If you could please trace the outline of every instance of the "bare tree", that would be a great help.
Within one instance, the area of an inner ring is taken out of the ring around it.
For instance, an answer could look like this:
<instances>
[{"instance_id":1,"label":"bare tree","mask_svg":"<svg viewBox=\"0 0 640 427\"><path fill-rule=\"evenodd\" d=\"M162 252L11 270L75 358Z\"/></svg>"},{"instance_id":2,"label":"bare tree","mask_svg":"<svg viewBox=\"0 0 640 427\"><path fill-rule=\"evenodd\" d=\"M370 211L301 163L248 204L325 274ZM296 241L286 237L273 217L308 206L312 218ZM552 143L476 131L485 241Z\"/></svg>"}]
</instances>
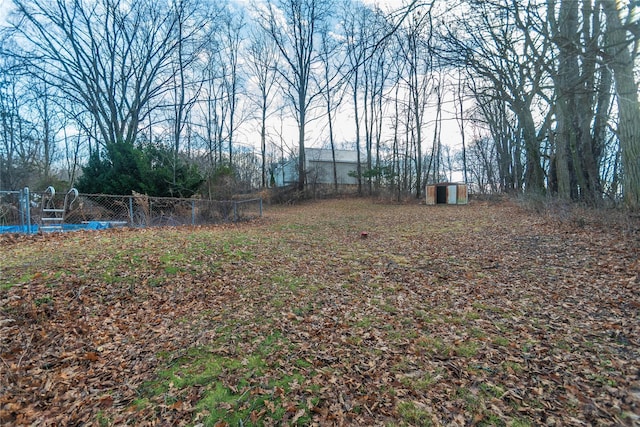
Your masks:
<instances>
[{"instance_id":1,"label":"bare tree","mask_svg":"<svg viewBox=\"0 0 640 427\"><path fill-rule=\"evenodd\" d=\"M380 10L376 9L368 22L373 40L383 40L376 43L376 49L372 51L364 65L363 70L364 81L363 90L363 101L365 138L367 161L367 178L369 195L373 192L374 177L377 190L382 176L382 168L380 160L380 155L382 135L382 128L384 120L384 99L391 72L390 59L387 48L393 43L393 39L385 39L381 37L389 31L390 24Z\"/></svg>"},{"instance_id":2,"label":"bare tree","mask_svg":"<svg viewBox=\"0 0 640 427\"><path fill-rule=\"evenodd\" d=\"M548 116L548 107L543 89L548 75L545 62L550 45L542 30L529 31L533 28L539 28L539 23L534 19L537 15L528 9L523 11L523 5L517 0L507 2L499 1L481 2L471 1L464 18L447 27L448 33L445 39L448 49L445 57L453 63L468 67L473 73L476 87L481 87L480 81L486 82L487 94L491 93L505 102L514 113L517 120L525 157L524 188L528 193L537 194L545 191L545 172L542 164L541 135L546 134L547 129L537 120L537 116Z\"/></svg>"},{"instance_id":3,"label":"bare tree","mask_svg":"<svg viewBox=\"0 0 640 427\"><path fill-rule=\"evenodd\" d=\"M311 76L318 59L316 50L317 38L323 21L329 17L332 9L332 1L324 0L268 0L261 25L275 43L283 58L283 67L279 70L286 87L288 97L293 107L298 127L298 189L303 191L305 182L305 149L306 125L309 119L309 112L313 99L319 92L311 87L313 80Z\"/></svg>"},{"instance_id":4,"label":"bare tree","mask_svg":"<svg viewBox=\"0 0 640 427\"><path fill-rule=\"evenodd\" d=\"M269 110L273 102L273 91L278 82L277 66L279 57L277 48L272 40L264 38L264 35L256 31L251 33L251 41L248 50L248 55L249 67L258 89L258 93L255 97L254 101L257 105L259 110L260 128L261 174L261 185L263 188L267 187L267 157L266 153L267 143L267 120L270 114Z\"/></svg>"},{"instance_id":5,"label":"bare tree","mask_svg":"<svg viewBox=\"0 0 640 427\"><path fill-rule=\"evenodd\" d=\"M223 140L224 128L223 124L226 118L227 110L226 103L223 102L223 97L224 87L221 83L221 72L218 68L218 43L211 43L203 56L205 57L204 64L204 83L200 93L201 97L199 105L200 107L205 133L204 138L208 172L213 171L217 165L223 162Z\"/></svg>"},{"instance_id":6,"label":"bare tree","mask_svg":"<svg viewBox=\"0 0 640 427\"><path fill-rule=\"evenodd\" d=\"M367 57L367 50L371 42L370 40L366 40L366 32L367 28L366 23L366 18L371 11L363 6L352 8L351 3L347 2L344 7L345 12L345 16L343 20L343 32L346 39L346 54L348 59L349 67L347 76L351 92L354 113L355 135L355 144L357 160L357 168L356 173L358 184L358 194L362 194L361 136L360 128L361 124L360 118L359 97L361 74L361 69Z\"/></svg>"},{"instance_id":7,"label":"bare tree","mask_svg":"<svg viewBox=\"0 0 640 427\"><path fill-rule=\"evenodd\" d=\"M640 210L640 105L638 97L638 84L635 80L634 71L634 65L639 53L640 39L640 22L637 18L638 6L630 3L628 11L622 10L622 3L604 1L602 4L606 15L607 51L610 57L609 65L613 72L619 113L618 128L622 160L624 201L628 208L634 210Z\"/></svg>"},{"instance_id":8,"label":"bare tree","mask_svg":"<svg viewBox=\"0 0 640 427\"><path fill-rule=\"evenodd\" d=\"M356 175L358 180L358 192L362 194L362 178L365 173L370 177L378 171L373 170L373 158L372 154L373 140L376 139L376 167L378 162L383 118L383 102L384 90L393 69L394 77L403 76L407 69L405 66L397 67L398 61L389 57L397 53L395 47L399 46L396 35L406 33L404 26L411 19L412 13L429 13L433 3L413 0L409 2L403 2L398 9L384 14L378 9L373 9L347 1L344 3L341 23L348 65L344 76L349 86L354 115L354 123L356 131L355 144L358 159ZM395 147L399 148L400 126L401 122L397 114L393 122ZM406 152L403 158L403 183L411 181L408 176L409 158ZM362 139L364 129L365 151L367 158L367 171L363 171L361 161ZM404 113L404 107L401 112L399 103L394 103L395 111ZM397 79L389 85L394 93L393 83L398 83ZM387 61L396 64L394 69ZM394 160L400 160L399 154ZM408 127L408 121L403 123ZM398 74L399 69L403 74Z\"/></svg>"},{"instance_id":9,"label":"bare tree","mask_svg":"<svg viewBox=\"0 0 640 427\"><path fill-rule=\"evenodd\" d=\"M462 69L458 69L457 81L454 90L454 97L455 117L460 130L461 142L461 158L463 177L464 182L468 183L467 164L467 159L466 128L465 105L464 106L465 96L465 88L468 86Z\"/></svg>"},{"instance_id":10,"label":"bare tree","mask_svg":"<svg viewBox=\"0 0 640 427\"><path fill-rule=\"evenodd\" d=\"M332 162L334 190L338 192L338 177L335 151L336 149L334 125L335 112L343 100L344 93L343 89L344 81L341 76L345 63L345 58L341 51L342 45L338 39L334 35L329 32L329 28L325 25L320 34L320 45L318 50L318 54L321 65L321 70L320 74L317 78L317 83L324 101L327 120L330 147L332 154Z\"/></svg>"},{"instance_id":11,"label":"bare tree","mask_svg":"<svg viewBox=\"0 0 640 427\"><path fill-rule=\"evenodd\" d=\"M35 184L41 176L40 161L42 157L42 141L43 135L37 121L29 119L37 116L37 108L30 91L32 88L24 77L22 64L8 57L4 57L0 67L0 188L17 189L29 185Z\"/></svg>"},{"instance_id":12,"label":"bare tree","mask_svg":"<svg viewBox=\"0 0 640 427\"><path fill-rule=\"evenodd\" d=\"M170 107L172 127L173 180L172 184L176 186L176 171L178 166L180 153L185 150L182 145L182 137L189 120L189 116L198 98L203 82L203 67L199 60L199 56L203 51L206 40L203 36L208 33L202 30L208 20L215 19L215 15L206 10L202 12L197 10L203 6L195 0L172 0L172 11L176 14L175 37L177 45L173 55L171 66L172 84Z\"/></svg>"},{"instance_id":13,"label":"bare tree","mask_svg":"<svg viewBox=\"0 0 640 427\"><path fill-rule=\"evenodd\" d=\"M59 117L53 92L51 86L45 81L34 81L30 79L33 84L30 89L31 97L30 103L32 107L33 134L37 140L37 144L40 154L36 160L40 170L42 179L46 182L52 178L52 165L57 156L57 140L56 135L62 126L57 120ZM25 83L29 83L28 79Z\"/></svg>"},{"instance_id":14,"label":"bare tree","mask_svg":"<svg viewBox=\"0 0 640 427\"><path fill-rule=\"evenodd\" d=\"M222 95L222 102L226 105L227 113L225 116L225 120L221 121L225 131L225 138L228 145L228 161L231 166L233 163L233 144L238 121L239 105L239 94L242 87L240 79L241 77L239 66L239 56L241 53L241 46L243 39L243 29L245 25L243 15L239 14L235 14L231 11L227 10L222 19L222 27L219 33L219 66L221 71Z\"/></svg>"},{"instance_id":15,"label":"bare tree","mask_svg":"<svg viewBox=\"0 0 640 427\"><path fill-rule=\"evenodd\" d=\"M556 47L557 52L550 63L550 73L554 81L555 99L555 131L551 135L553 144L549 183L550 189L563 199L583 200L592 203L598 203L602 195L598 166L602 152L601 143L592 130L595 115L600 108L608 108L611 76L606 67L598 66L598 58L601 48L602 32L600 2L594 8L591 0L575 1L561 0L558 8L555 0L549 0L547 13L548 35ZM603 90L601 94L596 93L598 89Z\"/></svg>"},{"instance_id":16,"label":"bare tree","mask_svg":"<svg viewBox=\"0 0 640 427\"><path fill-rule=\"evenodd\" d=\"M399 46L401 46L402 58L407 64L406 76L404 78L410 99L409 107L411 111L415 132L416 168L416 198L420 197L421 193L423 168L423 138L424 116L430 91L431 75L433 68L431 40L432 36L431 9L424 10L420 9L411 14L407 22L407 26L400 34ZM434 137L434 143L439 140L436 129ZM437 160L434 173L438 173ZM439 101L438 106L442 105Z\"/></svg>"},{"instance_id":17,"label":"bare tree","mask_svg":"<svg viewBox=\"0 0 640 427\"><path fill-rule=\"evenodd\" d=\"M153 101L164 94L173 75L170 65L174 53L180 44L176 34L179 14L152 1L140 1L124 4L110 0L87 1L83 0L13 0L16 12L12 22L14 35L22 49L12 52L26 63L34 75L45 80L92 116L106 148L122 144L133 145L137 136L139 125L153 109Z\"/></svg>"}]
</instances>

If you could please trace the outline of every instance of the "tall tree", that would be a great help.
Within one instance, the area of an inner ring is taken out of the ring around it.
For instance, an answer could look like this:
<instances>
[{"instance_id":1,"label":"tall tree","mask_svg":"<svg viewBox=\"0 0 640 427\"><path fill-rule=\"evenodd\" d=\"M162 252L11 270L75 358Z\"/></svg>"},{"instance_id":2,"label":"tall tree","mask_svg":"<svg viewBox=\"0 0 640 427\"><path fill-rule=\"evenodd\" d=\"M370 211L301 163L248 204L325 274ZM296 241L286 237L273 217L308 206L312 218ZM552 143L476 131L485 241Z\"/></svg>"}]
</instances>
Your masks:
<instances>
[{"instance_id":1,"label":"tall tree","mask_svg":"<svg viewBox=\"0 0 640 427\"><path fill-rule=\"evenodd\" d=\"M506 1L484 2L470 0L464 18L447 27L448 34L444 41L448 48L445 54L447 59L472 71L478 87L482 81L490 89L484 93L492 93L507 104L517 119L525 158L524 189L527 193L538 194L545 192L545 172L542 162L541 135L546 134L546 129L538 118L548 116L548 105L544 105L545 94L543 90L548 76L546 65L547 55L550 44L534 17L541 15L533 12L532 8L541 7L534 2L528 3L525 8L518 0ZM535 28L539 29L534 32L530 30Z\"/></svg>"},{"instance_id":2,"label":"tall tree","mask_svg":"<svg viewBox=\"0 0 640 427\"><path fill-rule=\"evenodd\" d=\"M175 37L177 45L173 55L171 76L173 76L172 80L171 107L172 137L173 141L172 148L173 157L172 162L173 171L172 184L175 185L180 166L179 158L184 148L182 144L183 135L188 123L189 116L198 98L203 80L202 71L203 67L199 60L205 44L205 32L200 30L206 26L206 20L215 19L215 15L206 10L197 10L203 6L196 4L195 0L172 0L172 11L176 14Z\"/></svg>"},{"instance_id":3,"label":"tall tree","mask_svg":"<svg viewBox=\"0 0 640 427\"><path fill-rule=\"evenodd\" d=\"M298 127L298 189L303 191L305 182L305 149L306 127L312 102L319 92L311 87L313 80L311 76L317 61L316 45L321 23L329 17L332 10L332 0L268 0L264 18L260 23L275 43L283 58L283 67L279 70L286 86L287 95L293 107Z\"/></svg>"},{"instance_id":4,"label":"tall tree","mask_svg":"<svg viewBox=\"0 0 640 427\"><path fill-rule=\"evenodd\" d=\"M251 41L248 50L248 59L250 71L254 79L258 89L258 93L255 97L254 101L257 105L259 110L260 132L261 172L261 185L263 188L267 187L267 157L266 153L267 143L267 120L271 112L269 110L273 102L273 93L278 81L277 65L279 56L275 44L269 39L265 38L261 33L254 31L251 35Z\"/></svg>"},{"instance_id":5,"label":"tall tree","mask_svg":"<svg viewBox=\"0 0 640 427\"><path fill-rule=\"evenodd\" d=\"M372 39L376 42L376 48L372 50L363 68L364 83L363 88L363 100L365 139L367 162L367 179L369 195L373 192L372 184L375 180L376 190L380 184L382 169L380 162L380 154L382 135L382 128L384 120L384 97L390 75L388 48L394 39L384 39L383 35L389 31L389 24L380 10L375 9L368 23Z\"/></svg>"},{"instance_id":6,"label":"tall tree","mask_svg":"<svg viewBox=\"0 0 640 427\"><path fill-rule=\"evenodd\" d=\"M555 0L548 0L547 20L549 27L549 36L557 50L550 72L554 81L555 97L555 130L552 134L552 161L550 167L549 187L562 199L584 200L590 203L597 203L601 198L601 189L598 166L599 160L602 154L601 143L596 139L591 126L600 103L609 104L602 96L608 96L607 84L603 80L610 80L610 73L603 67L597 67L602 37L600 1L594 9L592 0L561 0L558 8ZM607 92L598 97L596 91L599 87Z\"/></svg>"},{"instance_id":7,"label":"tall tree","mask_svg":"<svg viewBox=\"0 0 640 427\"><path fill-rule=\"evenodd\" d=\"M455 117L460 130L461 142L461 158L463 177L464 182L468 183L467 160L466 128L465 105L464 106L465 98L465 91L467 84L465 77L463 77L463 69L458 69L457 81L454 90L454 95Z\"/></svg>"},{"instance_id":8,"label":"tall tree","mask_svg":"<svg viewBox=\"0 0 640 427\"><path fill-rule=\"evenodd\" d=\"M335 111L341 103L344 93L342 89L344 81L340 77L345 63L344 56L340 51L341 45L332 33L330 33L329 28L325 25L320 34L319 58L321 65L321 70L317 84L319 88L324 102L327 119L329 139L329 143L332 155L332 166L334 190L338 192L338 175L337 171L335 133L334 129Z\"/></svg>"},{"instance_id":9,"label":"tall tree","mask_svg":"<svg viewBox=\"0 0 640 427\"><path fill-rule=\"evenodd\" d=\"M43 154L43 140L45 136L40 125L37 102L33 98L33 82L28 79L21 64L10 57L3 57L0 66L0 188L16 190L25 186L38 184L42 174L40 167L45 166L40 162Z\"/></svg>"},{"instance_id":10,"label":"tall tree","mask_svg":"<svg viewBox=\"0 0 640 427\"><path fill-rule=\"evenodd\" d=\"M228 160L230 165L233 164L233 147L234 139L238 122L239 104L239 96L242 86L241 81L240 62L241 46L244 38L243 29L246 23L242 14L234 13L234 10L227 10L223 16L221 29L218 42L219 50L219 65L221 72L221 84L222 100L228 113L224 115L226 119L221 122L224 127L225 133L225 138L228 145Z\"/></svg>"},{"instance_id":11,"label":"tall tree","mask_svg":"<svg viewBox=\"0 0 640 427\"><path fill-rule=\"evenodd\" d=\"M421 193L423 168L423 136L426 106L430 93L429 86L432 80L431 75L433 69L431 41L432 37L431 9L425 10L419 9L410 15L406 26L401 33L399 43L402 53L402 58L407 64L407 73L405 77L405 83L410 97L409 104L415 129L416 171L416 198L420 197ZM434 143L438 139L434 135ZM437 166L434 173L438 173Z\"/></svg>"},{"instance_id":12,"label":"tall tree","mask_svg":"<svg viewBox=\"0 0 640 427\"><path fill-rule=\"evenodd\" d=\"M640 7L632 3L628 5L628 10L623 10L623 3L604 1L603 6L606 16L607 52L610 59L608 63L612 70L615 83L617 104L619 113L618 126L618 134L622 157L624 202L629 209L640 210L640 105L638 97L638 84L635 80L634 65L639 53L640 39L640 21L637 16Z\"/></svg>"},{"instance_id":13,"label":"tall tree","mask_svg":"<svg viewBox=\"0 0 640 427\"><path fill-rule=\"evenodd\" d=\"M142 0L125 4L111 0L13 0L15 11L13 31L19 47L12 53L25 63L35 76L44 80L92 117L106 151L115 159L124 152L118 146L124 144L132 147L138 134L140 124L155 107L154 101L166 93L175 71L170 66L174 54L181 42L175 34L180 17L168 6L163 6L153 1Z\"/></svg>"},{"instance_id":14,"label":"tall tree","mask_svg":"<svg viewBox=\"0 0 640 427\"><path fill-rule=\"evenodd\" d=\"M356 6L354 9L349 1L344 4L345 16L342 23L344 36L346 37L346 53L348 60L349 68L347 76L351 92L351 100L353 104L355 131L355 144L357 160L356 176L358 184L358 194L362 194L362 175L361 152L361 133L360 129L361 125L359 101L359 94L361 82L361 69L367 58L367 51L371 45L371 40L367 40L367 17L370 13L369 9L362 6Z\"/></svg>"}]
</instances>

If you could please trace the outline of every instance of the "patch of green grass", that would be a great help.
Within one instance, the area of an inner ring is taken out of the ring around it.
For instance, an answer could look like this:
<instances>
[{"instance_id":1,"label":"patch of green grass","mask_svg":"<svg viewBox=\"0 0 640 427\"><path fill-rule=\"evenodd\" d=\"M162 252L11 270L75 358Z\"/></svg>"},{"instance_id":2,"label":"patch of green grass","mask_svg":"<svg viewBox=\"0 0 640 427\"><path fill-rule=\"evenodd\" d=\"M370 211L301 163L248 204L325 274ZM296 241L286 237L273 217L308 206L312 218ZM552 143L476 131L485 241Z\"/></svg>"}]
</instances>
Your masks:
<instances>
[{"instance_id":1,"label":"patch of green grass","mask_svg":"<svg viewBox=\"0 0 640 427\"><path fill-rule=\"evenodd\" d=\"M387 337L390 342L412 340L416 339L419 335L418 331L414 329L408 328L399 328L397 329L392 329L388 331Z\"/></svg>"},{"instance_id":2,"label":"patch of green grass","mask_svg":"<svg viewBox=\"0 0 640 427\"><path fill-rule=\"evenodd\" d=\"M502 363L502 367L506 370L510 370L514 372L515 373L521 372L523 369L522 365L516 362L510 361L506 361Z\"/></svg>"},{"instance_id":3,"label":"patch of green grass","mask_svg":"<svg viewBox=\"0 0 640 427\"><path fill-rule=\"evenodd\" d=\"M288 274L275 274L271 276L272 283L278 285L278 286L293 292L297 291L299 288L305 286L306 282L303 278L291 275L287 273Z\"/></svg>"},{"instance_id":4,"label":"patch of green grass","mask_svg":"<svg viewBox=\"0 0 640 427\"><path fill-rule=\"evenodd\" d=\"M175 275L181 271L181 268L174 266L165 266L164 271L167 274L171 275Z\"/></svg>"},{"instance_id":5,"label":"patch of green grass","mask_svg":"<svg viewBox=\"0 0 640 427\"><path fill-rule=\"evenodd\" d=\"M478 328L475 327L471 329L470 334L472 337L477 338L482 338L486 337L486 333L482 330Z\"/></svg>"},{"instance_id":6,"label":"patch of green grass","mask_svg":"<svg viewBox=\"0 0 640 427\"><path fill-rule=\"evenodd\" d=\"M600 374L597 374L593 373L595 374L590 374L586 377L590 380L594 382L600 386L603 386L616 387L617 383L616 381L604 375Z\"/></svg>"},{"instance_id":7,"label":"patch of green grass","mask_svg":"<svg viewBox=\"0 0 640 427\"><path fill-rule=\"evenodd\" d=\"M53 303L53 298L49 295L44 295L44 296L37 298L34 302L37 307L42 306L40 305L45 305Z\"/></svg>"},{"instance_id":8,"label":"patch of green grass","mask_svg":"<svg viewBox=\"0 0 640 427\"><path fill-rule=\"evenodd\" d=\"M159 287L165 285L167 281L165 277L159 276L161 277L152 277L147 280L147 284L152 287Z\"/></svg>"},{"instance_id":9,"label":"patch of green grass","mask_svg":"<svg viewBox=\"0 0 640 427\"><path fill-rule=\"evenodd\" d=\"M293 312L296 316L300 316L303 317L308 314L314 311L314 305L311 303L307 303L307 304L293 308Z\"/></svg>"},{"instance_id":10,"label":"patch of green grass","mask_svg":"<svg viewBox=\"0 0 640 427\"><path fill-rule=\"evenodd\" d=\"M428 372L419 372L414 375L401 377L400 382L404 385L408 387L421 392L425 392L431 389L433 385L437 382L437 377L432 374Z\"/></svg>"},{"instance_id":11,"label":"patch of green grass","mask_svg":"<svg viewBox=\"0 0 640 427\"><path fill-rule=\"evenodd\" d=\"M415 309L413 314L415 318L419 319L425 323L433 323L435 319L435 316L431 313L427 311L419 309Z\"/></svg>"},{"instance_id":12,"label":"patch of green grass","mask_svg":"<svg viewBox=\"0 0 640 427\"><path fill-rule=\"evenodd\" d=\"M22 277L14 281L14 280L10 281L6 281L0 282L0 291L5 291L10 289L14 286L26 282L30 279Z\"/></svg>"},{"instance_id":13,"label":"patch of green grass","mask_svg":"<svg viewBox=\"0 0 640 427\"><path fill-rule=\"evenodd\" d=\"M534 425L529 421L521 418L516 418L518 419L515 419L510 422L510 427L530 427Z\"/></svg>"},{"instance_id":14,"label":"patch of green grass","mask_svg":"<svg viewBox=\"0 0 640 427\"><path fill-rule=\"evenodd\" d=\"M476 425L481 426L507 426L506 422L499 416L489 411L486 402L492 399L496 399L500 397L504 394L504 389L498 385L488 383L484 383L479 386L479 389L470 389L462 387L457 388L455 394L455 398L463 402L465 409L472 414L478 420Z\"/></svg>"},{"instance_id":15,"label":"patch of green grass","mask_svg":"<svg viewBox=\"0 0 640 427\"><path fill-rule=\"evenodd\" d=\"M462 343L454 348L454 352L457 356L462 357L473 357L477 355L479 347L477 343L473 341L468 341L463 343Z\"/></svg>"},{"instance_id":16,"label":"patch of green grass","mask_svg":"<svg viewBox=\"0 0 640 427\"><path fill-rule=\"evenodd\" d=\"M295 359L294 365L300 368L307 369L312 367L314 365L307 360L303 359L297 359L296 361Z\"/></svg>"},{"instance_id":17,"label":"patch of green grass","mask_svg":"<svg viewBox=\"0 0 640 427\"><path fill-rule=\"evenodd\" d=\"M218 377L223 370L237 369L242 366L241 361L231 358L215 355L203 348L195 348L189 350L186 355L176 360L170 367L159 374L160 380L154 385L152 394L156 395L167 392L171 388L181 389L188 386L199 385L205 385L211 383L215 383Z\"/></svg>"},{"instance_id":18,"label":"patch of green grass","mask_svg":"<svg viewBox=\"0 0 640 427\"><path fill-rule=\"evenodd\" d=\"M400 401L397 406L397 413L401 420L412 425L428 426L432 426L431 413L427 410L426 406L418 405L414 402L410 401Z\"/></svg>"},{"instance_id":19,"label":"patch of green grass","mask_svg":"<svg viewBox=\"0 0 640 427\"><path fill-rule=\"evenodd\" d=\"M280 331L276 331L271 334L265 337L258 347L257 352L265 356L268 356L284 347L287 343Z\"/></svg>"},{"instance_id":20,"label":"patch of green grass","mask_svg":"<svg viewBox=\"0 0 640 427\"><path fill-rule=\"evenodd\" d=\"M249 418L249 414L241 409L246 406L246 401L249 397L248 393L239 394L235 393L219 382L215 382L207 387L204 393L204 397L200 400L196 406L196 412L204 415L203 420L205 425L212 425L218 421L224 421L230 425L243 425L243 421Z\"/></svg>"},{"instance_id":21,"label":"patch of green grass","mask_svg":"<svg viewBox=\"0 0 640 427\"><path fill-rule=\"evenodd\" d=\"M398 312L398 308L390 301L388 300L384 303L383 303L381 307L384 312L391 314L397 314Z\"/></svg>"},{"instance_id":22,"label":"patch of green grass","mask_svg":"<svg viewBox=\"0 0 640 427\"><path fill-rule=\"evenodd\" d=\"M252 425L254 421L260 426L267 416L272 420L281 420L292 405L283 405L284 400L291 401L286 395L299 387L305 382L306 374L312 363L304 359L297 359L293 364L293 368L279 376L270 376L266 379L262 379L267 370L274 371L275 366L269 365L274 362L273 354L291 346L279 331L274 333L255 343L254 351L250 353L240 353L237 357L217 354L208 348L191 348L183 355L174 359L166 352L157 355L158 359L166 362L166 367L158 373L156 379L147 383L142 387L139 399L134 402L134 408L142 409L152 405L174 403L188 395L193 387L198 387L201 398L196 404L194 415L205 425L213 425L221 420L229 425ZM311 415L308 411L298 421L302 426L311 422ZM295 403L295 411L305 409L307 402ZM316 406L320 401L316 396L310 402ZM260 414L257 422L255 418L256 414ZM256 388L258 379L261 384Z\"/></svg>"},{"instance_id":23,"label":"patch of green grass","mask_svg":"<svg viewBox=\"0 0 640 427\"><path fill-rule=\"evenodd\" d=\"M465 318L467 317L457 316L448 316L443 318L443 322L445 323L457 325L464 325L466 324L468 319Z\"/></svg>"},{"instance_id":24,"label":"patch of green grass","mask_svg":"<svg viewBox=\"0 0 640 427\"><path fill-rule=\"evenodd\" d=\"M483 407L481 400L479 397L468 389L463 387L458 387L460 388L456 389L455 396L457 399L461 399L465 404L467 410L473 413L478 413L482 411Z\"/></svg>"},{"instance_id":25,"label":"patch of green grass","mask_svg":"<svg viewBox=\"0 0 640 427\"><path fill-rule=\"evenodd\" d=\"M112 425L112 421L101 411L98 411L96 415L95 419L99 427L108 427Z\"/></svg>"},{"instance_id":26,"label":"patch of green grass","mask_svg":"<svg viewBox=\"0 0 640 427\"><path fill-rule=\"evenodd\" d=\"M107 284L137 284L138 278L134 274L130 274L129 267L124 267L117 264L113 263L107 265L100 269L103 273L98 277Z\"/></svg>"},{"instance_id":27,"label":"patch of green grass","mask_svg":"<svg viewBox=\"0 0 640 427\"><path fill-rule=\"evenodd\" d=\"M401 337L402 338L410 339L414 339L418 337L418 331L414 329L413 329L408 328L404 329L402 334Z\"/></svg>"},{"instance_id":28,"label":"patch of green grass","mask_svg":"<svg viewBox=\"0 0 640 427\"><path fill-rule=\"evenodd\" d=\"M255 259L255 254L251 251L245 249L241 249L235 246L243 247L247 243L241 239L235 242L224 242L222 249L221 254L226 260L231 261L249 261Z\"/></svg>"},{"instance_id":29,"label":"patch of green grass","mask_svg":"<svg viewBox=\"0 0 640 427\"><path fill-rule=\"evenodd\" d=\"M418 346L424 348L431 353L439 355L444 357L448 357L453 351L453 347L446 343L445 343L443 339L439 337L423 337L417 341Z\"/></svg>"},{"instance_id":30,"label":"patch of green grass","mask_svg":"<svg viewBox=\"0 0 640 427\"><path fill-rule=\"evenodd\" d=\"M375 318L371 316L364 315L355 322L354 326L361 328L369 328L374 324L375 320Z\"/></svg>"},{"instance_id":31,"label":"patch of green grass","mask_svg":"<svg viewBox=\"0 0 640 427\"><path fill-rule=\"evenodd\" d=\"M505 392L504 388L498 385L488 383L484 383L480 385L480 389L488 396L492 398L499 398L503 396Z\"/></svg>"},{"instance_id":32,"label":"patch of green grass","mask_svg":"<svg viewBox=\"0 0 640 427\"><path fill-rule=\"evenodd\" d=\"M476 425L480 426L485 427L483 426L490 427L488 426L497 427L501 427L506 426L506 424L498 415L490 413L485 412L483 419Z\"/></svg>"},{"instance_id":33,"label":"patch of green grass","mask_svg":"<svg viewBox=\"0 0 640 427\"><path fill-rule=\"evenodd\" d=\"M312 231L314 227L307 225L303 224L299 224L292 222L289 223L280 225L277 228L278 231L290 231L299 232L308 231Z\"/></svg>"},{"instance_id":34,"label":"patch of green grass","mask_svg":"<svg viewBox=\"0 0 640 427\"><path fill-rule=\"evenodd\" d=\"M415 389L421 391L428 391L434 385L436 381L433 376L429 375L431 374L426 374L426 375L422 377L413 383Z\"/></svg>"},{"instance_id":35,"label":"patch of green grass","mask_svg":"<svg viewBox=\"0 0 640 427\"><path fill-rule=\"evenodd\" d=\"M468 320L476 320L480 318L480 314L479 314L476 312L471 311L466 313L465 314L465 318Z\"/></svg>"},{"instance_id":36,"label":"patch of green grass","mask_svg":"<svg viewBox=\"0 0 640 427\"><path fill-rule=\"evenodd\" d=\"M175 275L180 272L184 271L184 265L188 263L189 258L187 258L188 253L174 253L170 252L162 255L159 260L162 264L164 272L169 275Z\"/></svg>"},{"instance_id":37,"label":"patch of green grass","mask_svg":"<svg viewBox=\"0 0 640 427\"><path fill-rule=\"evenodd\" d=\"M285 304L284 300L277 296L273 296L270 302L270 303L273 307L277 309L281 309Z\"/></svg>"},{"instance_id":38,"label":"patch of green grass","mask_svg":"<svg viewBox=\"0 0 640 427\"><path fill-rule=\"evenodd\" d=\"M500 307L496 306L492 306L481 302L473 302L472 307L478 311L485 311L495 313L503 313L504 309Z\"/></svg>"},{"instance_id":39,"label":"patch of green grass","mask_svg":"<svg viewBox=\"0 0 640 427\"><path fill-rule=\"evenodd\" d=\"M492 338L492 343L497 346L506 347L508 346L510 342L507 338L500 336L496 336Z\"/></svg>"}]
</instances>

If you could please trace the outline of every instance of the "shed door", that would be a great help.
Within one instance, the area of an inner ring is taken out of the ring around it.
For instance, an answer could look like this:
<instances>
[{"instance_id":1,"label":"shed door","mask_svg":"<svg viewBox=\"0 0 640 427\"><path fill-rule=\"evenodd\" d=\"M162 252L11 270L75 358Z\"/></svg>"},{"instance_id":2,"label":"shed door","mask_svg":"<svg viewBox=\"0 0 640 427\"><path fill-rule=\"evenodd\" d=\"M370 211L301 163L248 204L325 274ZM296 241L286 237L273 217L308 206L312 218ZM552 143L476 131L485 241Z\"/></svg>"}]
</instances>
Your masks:
<instances>
[{"instance_id":1,"label":"shed door","mask_svg":"<svg viewBox=\"0 0 640 427\"><path fill-rule=\"evenodd\" d=\"M426 193L426 204L428 205L432 205L436 204L436 187L432 185L429 185L425 188L427 189Z\"/></svg>"},{"instance_id":2,"label":"shed door","mask_svg":"<svg viewBox=\"0 0 640 427\"><path fill-rule=\"evenodd\" d=\"M439 204L446 204L447 202L447 187L445 186L436 186L436 197L437 195L436 203Z\"/></svg>"},{"instance_id":3,"label":"shed door","mask_svg":"<svg viewBox=\"0 0 640 427\"><path fill-rule=\"evenodd\" d=\"M457 204L457 185L450 185L448 186L447 187L447 204Z\"/></svg>"},{"instance_id":4,"label":"shed door","mask_svg":"<svg viewBox=\"0 0 640 427\"><path fill-rule=\"evenodd\" d=\"M459 184L457 188L457 203L460 204L467 204L468 202L467 187L465 184Z\"/></svg>"}]
</instances>

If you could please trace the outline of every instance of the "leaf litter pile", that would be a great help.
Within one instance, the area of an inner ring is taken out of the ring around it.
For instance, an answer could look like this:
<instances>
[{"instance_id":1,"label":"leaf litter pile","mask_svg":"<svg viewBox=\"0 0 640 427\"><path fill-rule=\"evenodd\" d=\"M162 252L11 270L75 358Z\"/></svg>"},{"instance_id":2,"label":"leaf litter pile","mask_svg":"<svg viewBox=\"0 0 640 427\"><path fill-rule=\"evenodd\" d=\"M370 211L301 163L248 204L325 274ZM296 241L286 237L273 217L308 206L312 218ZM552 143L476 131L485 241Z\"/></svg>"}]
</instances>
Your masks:
<instances>
[{"instance_id":1,"label":"leaf litter pile","mask_svg":"<svg viewBox=\"0 0 640 427\"><path fill-rule=\"evenodd\" d=\"M637 220L607 225L607 218L577 217L564 220L523 210L519 205L475 203L462 207L393 206L362 200L339 200L268 209L264 218L253 223L202 228L168 228L0 237L0 425L185 425L206 426L293 425L576 425L638 425L640 421L640 272Z\"/></svg>"}]
</instances>

